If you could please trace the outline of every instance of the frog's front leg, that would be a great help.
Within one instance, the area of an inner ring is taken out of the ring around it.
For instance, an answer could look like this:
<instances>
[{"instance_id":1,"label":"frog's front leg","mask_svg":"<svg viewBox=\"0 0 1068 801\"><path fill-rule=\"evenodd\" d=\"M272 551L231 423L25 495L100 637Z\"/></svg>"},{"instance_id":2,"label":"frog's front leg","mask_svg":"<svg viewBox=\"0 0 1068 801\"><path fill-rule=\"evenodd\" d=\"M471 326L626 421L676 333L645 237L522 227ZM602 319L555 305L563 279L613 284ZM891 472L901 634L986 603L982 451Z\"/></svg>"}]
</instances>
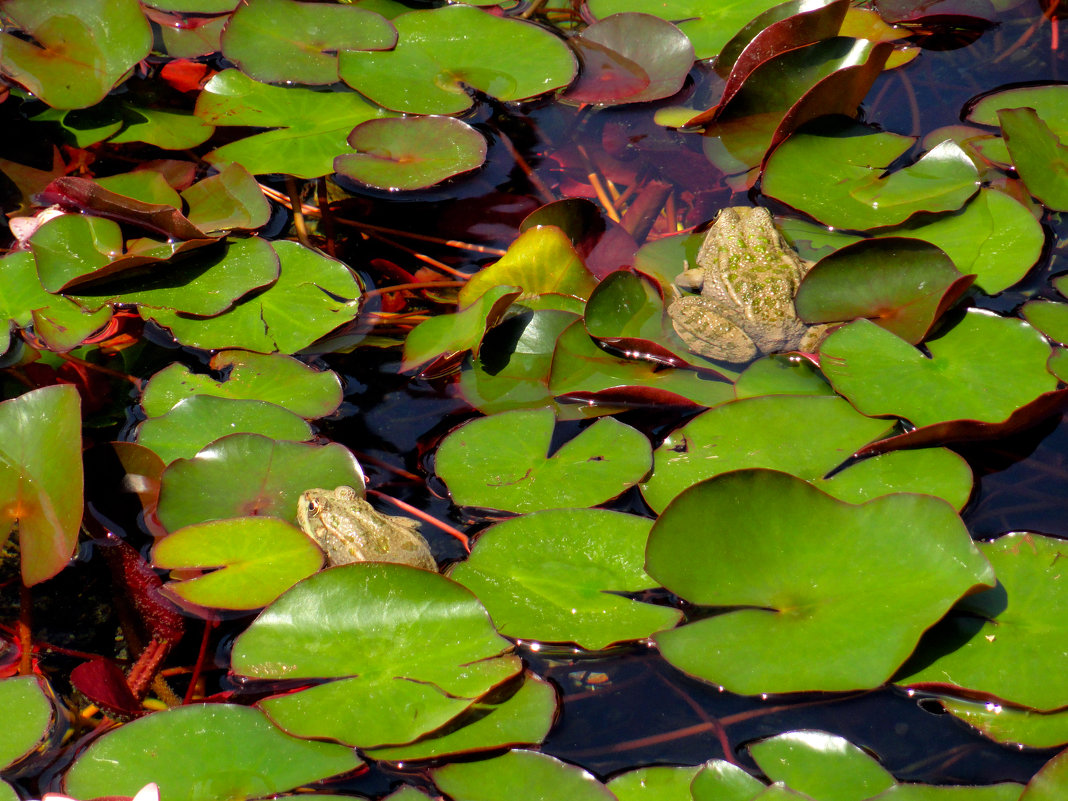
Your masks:
<instances>
[{"instance_id":1,"label":"frog's front leg","mask_svg":"<svg viewBox=\"0 0 1068 801\"><path fill-rule=\"evenodd\" d=\"M757 357L760 351L745 331L722 315L714 302L703 296L689 295L675 298L668 307L668 314L676 332L691 351L708 358L735 363L747 362Z\"/></svg>"}]
</instances>

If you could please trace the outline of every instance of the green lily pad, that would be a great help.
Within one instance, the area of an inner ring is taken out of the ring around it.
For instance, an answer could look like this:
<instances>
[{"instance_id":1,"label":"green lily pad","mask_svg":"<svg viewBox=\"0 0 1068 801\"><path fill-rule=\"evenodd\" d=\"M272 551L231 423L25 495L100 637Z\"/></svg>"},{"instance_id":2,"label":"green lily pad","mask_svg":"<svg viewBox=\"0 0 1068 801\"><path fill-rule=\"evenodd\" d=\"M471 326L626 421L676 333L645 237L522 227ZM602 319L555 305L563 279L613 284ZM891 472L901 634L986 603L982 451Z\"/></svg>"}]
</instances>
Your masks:
<instances>
[{"instance_id":1,"label":"green lily pad","mask_svg":"<svg viewBox=\"0 0 1068 801\"><path fill-rule=\"evenodd\" d=\"M257 617L235 642L232 658L233 672L255 679L328 679L310 688L260 701L260 705L280 727L299 736L330 739L363 747L408 743L438 728L466 710L478 698L522 669L519 658L505 654L511 645L496 633L484 608L468 590L436 573L391 563L357 563L324 571L294 586Z\"/></svg>"},{"instance_id":2,"label":"green lily pad","mask_svg":"<svg viewBox=\"0 0 1068 801\"><path fill-rule=\"evenodd\" d=\"M699 483L676 498L654 524L647 549L647 571L671 591L695 604L729 608L722 613L654 636L664 658L686 673L743 694L859 689L881 685L910 654L922 634L965 593L994 583L993 569L972 543L964 524L947 502L928 496L904 493L885 496L857 506L838 501L796 477L767 470L739 470Z\"/></svg>"},{"instance_id":3,"label":"green lily pad","mask_svg":"<svg viewBox=\"0 0 1068 801\"><path fill-rule=\"evenodd\" d=\"M367 120L392 115L355 93L326 92L303 88L285 88L257 82L235 69L223 71L212 77L197 99L196 114L208 123L219 126L251 126L276 129L252 135L224 145L208 153L205 158L210 164L221 165L233 162L239 163L251 174L282 172L301 178L314 178L332 173L334 157L352 151L345 139L355 126Z\"/></svg>"},{"instance_id":4,"label":"green lily pad","mask_svg":"<svg viewBox=\"0 0 1068 801\"><path fill-rule=\"evenodd\" d=\"M284 408L306 419L324 417L335 411L342 401L342 390L339 376L331 370L317 370L291 357L278 354L266 355L236 350L218 352L211 359L210 368L222 376L219 380L205 374L196 374L183 365L174 362L151 377L144 387L141 403L147 417L155 417L166 413L183 399L198 395L212 395L226 398L263 400Z\"/></svg>"},{"instance_id":5,"label":"green lily pad","mask_svg":"<svg viewBox=\"0 0 1068 801\"><path fill-rule=\"evenodd\" d=\"M182 199L162 173L151 170L138 170L97 179L95 183L113 193L138 200L149 205L168 205L175 209L181 210Z\"/></svg>"},{"instance_id":6,"label":"green lily pad","mask_svg":"<svg viewBox=\"0 0 1068 801\"><path fill-rule=\"evenodd\" d=\"M873 758L860 748L841 737L824 732L807 730L788 732L753 743L748 748L750 754L767 777L774 782L782 782L791 788L821 801L863 801L897 784L894 777Z\"/></svg>"},{"instance_id":7,"label":"green lily pad","mask_svg":"<svg viewBox=\"0 0 1068 801\"><path fill-rule=\"evenodd\" d=\"M795 297L795 306L798 316L807 323L826 323L866 318L913 344L922 341L936 321L970 286L974 278L961 275L946 254L930 243L906 238L880 238L849 245L824 258L807 273Z\"/></svg>"},{"instance_id":8,"label":"green lily pad","mask_svg":"<svg viewBox=\"0 0 1068 801\"><path fill-rule=\"evenodd\" d=\"M345 486L364 488L363 472L351 452L335 442L322 446L301 443L276 441L254 434L235 434L214 442L190 459L180 459L168 466L162 477L158 517L169 532L201 522L254 515L267 515L289 520L295 520L297 497L308 488Z\"/></svg>"},{"instance_id":9,"label":"green lily pad","mask_svg":"<svg viewBox=\"0 0 1068 801\"><path fill-rule=\"evenodd\" d=\"M0 261L0 353L6 353L11 345L11 323L21 328L33 326L34 334L47 348L59 352L66 352L77 346L108 323L112 316L112 310L107 308L94 312L89 312L66 297L49 293L42 288L37 272L36 263L33 254L23 251L8 253Z\"/></svg>"},{"instance_id":10,"label":"green lily pad","mask_svg":"<svg viewBox=\"0 0 1068 801\"><path fill-rule=\"evenodd\" d=\"M467 307L493 287L506 285L519 287L527 295L558 294L586 300L597 284L595 277L588 271L566 234L555 226L538 226L522 233L509 247L504 257L471 276L458 295L461 307Z\"/></svg>"},{"instance_id":11,"label":"green lily pad","mask_svg":"<svg viewBox=\"0 0 1068 801\"><path fill-rule=\"evenodd\" d=\"M52 704L43 686L43 680L35 676L19 676L0 680L0 708L5 709L5 725L0 736L0 768L5 768L29 754L44 737L53 723L55 715Z\"/></svg>"},{"instance_id":12,"label":"green lily pad","mask_svg":"<svg viewBox=\"0 0 1068 801\"><path fill-rule=\"evenodd\" d=\"M578 69L575 57L563 41L543 29L521 20L495 16L465 4L405 13L393 19L399 37L395 47L385 53L351 49L341 51L339 73L341 80L378 104L394 111L419 114L457 114L473 105L465 87L471 87L503 101L527 99L568 85Z\"/></svg>"},{"instance_id":13,"label":"green lily pad","mask_svg":"<svg viewBox=\"0 0 1068 801\"><path fill-rule=\"evenodd\" d=\"M0 525L4 543L12 532L18 531L22 582L29 587L51 578L65 568L76 547L83 510L83 472L81 452L81 407L79 393L70 383L36 389L0 403Z\"/></svg>"},{"instance_id":14,"label":"green lily pad","mask_svg":"<svg viewBox=\"0 0 1068 801\"><path fill-rule=\"evenodd\" d=\"M454 314L433 316L423 321L410 331L405 341L401 370L411 370L427 362L441 358L449 358L468 350L477 355L482 340L488 329L494 326L512 303L521 293L518 288L509 286L496 286L489 289L470 304Z\"/></svg>"},{"instance_id":15,"label":"green lily pad","mask_svg":"<svg viewBox=\"0 0 1068 801\"><path fill-rule=\"evenodd\" d=\"M644 403L653 406L666 403L693 403L711 407L732 399L733 389L730 383L686 369L665 368L650 361L617 357L598 347L588 334L581 322L576 322L559 336L553 357L549 383L550 391L557 396L566 395L570 399L600 402L609 407L615 401L629 407Z\"/></svg>"},{"instance_id":16,"label":"green lily pad","mask_svg":"<svg viewBox=\"0 0 1068 801\"><path fill-rule=\"evenodd\" d=\"M860 411L870 415L898 415L921 427L950 420L1002 421L1039 396L1056 388L1056 379L1045 369L1051 350L1044 338L1027 323L970 310L959 322L926 343L930 358L893 334L864 319L835 330L820 346L822 369L834 387Z\"/></svg>"},{"instance_id":17,"label":"green lily pad","mask_svg":"<svg viewBox=\"0 0 1068 801\"><path fill-rule=\"evenodd\" d=\"M506 801L519 798L569 799L569 801L615 801L615 796L589 772L545 754L528 751L512 751L501 756L480 762L455 763L433 770L432 776L436 785L455 801Z\"/></svg>"},{"instance_id":18,"label":"green lily pad","mask_svg":"<svg viewBox=\"0 0 1068 801\"><path fill-rule=\"evenodd\" d=\"M692 801L690 786L697 773L701 770L701 766L654 766L627 771L612 778L606 785L619 801Z\"/></svg>"},{"instance_id":19,"label":"green lily pad","mask_svg":"<svg viewBox=\"0 0 1068 801\"><path fill-rule=\"evenodd\" d=\"M205 446L221 437L238 433L256 434L280 440L308 441L314 438L314 432L303 418L281 407L265 401L226 398L213 395L194 395L178 401L170 410L159 416L147 419L138 425L135 442L153 451L167 464L181 458L191 458Z\"/></svg>"},{"instance_id":20,"label":"green lily pad","mask_svg":"<svg viewBox=\"0 0 1068 801\"><path fill-rule=\"evenodd\" d=\"M792 355L776 354L761 358L749 365L738 378L735 384L735 394L738 399L768 395L784 394L797 395L833 395L834 393L823 374L806 358Z\"/></svg>"},{"instance_id":21,"label":"green lily pad","mask_svg":"<svg viewBox=\"0 0 1068 801\"><path fill-rule=\"evenodd\" d=\"M1068 167L1068 149L1050 127L1033 109L1028 108L1000 109L998 115L1013 165L1030 192L1046 206L1057 211L1068 211L1068 182L1065 178Z\"/></svg>"},{"instance_id":22,"label":"green lily pad","mask_svg":"<svg viewBox=\"0 0 1068 801\"><path fill-rule=\"evenodd\" d=\"M973 786L941 786L914 784L899 784L874 797L869 801L1019 801L1021 785L1013 783L1003 783L991 785Z\"/></svg>"},{"instance_id":23,"label":"green lily pad","mask_svg":"<svg viewBox=\"0 0 1068 801\"><path fill-rule=\"evenodd\" d=\"M648 440L638 431L612 418L597 420L550 455L549 450L556 418L549 408L504 412L471 421L455 430L442 441L436 456L436 473L447 483L452 500L457 504L520 512L557 508L593 506L615 497L642 478L650 467L651 455Z\"/></svg>"},{"instance_id":24,"label":"green lily pad","mask_svg":"<svg viewBox=\"0 0 1068 801\"><path fill-rule=\"evenodd\" d=\"M109 139L109 143L116 144L131 142L141 142L155 146L165 150L187 150L202 144L212 136L215 128L189 112L177 112L123 103L123 116L124 128Z\"/></svg>"},{"instance_id":25,"label":"green lily pad","mask_svg":"<svg viewBox=\"0 0 1068 801\"><path fill-rule=\"evenodd\" d=\"M813 482L823 478L863 446L890 433L893 422L862 416L838 396L796 395L775 395L738 400L709 410L668 435L654 453L653 474L640 486L645 500L655 511L661 511L683 490L704 479L738 469L762 467L787 472ZM936 493L940 489L948 489L955 500L965 501L970 491L970 474L962 464L945 476L921 468L922 461L906 462L902 471L913 474L908 490ZM864 493L879 495L904 490L895 482L870 484L849 480L840 485L838 475L820 487L836 497L840 486L847 501L866 500ZM844 470L843 476L858 468L871 479L863 462ZM935 470L944 470L948 466L941 462L929 466ZM803 428L805 437L791 433ZM792 441L791 448L782 447L783 441Z\"/></svg>"},{"instance_id":26,"label":"green lily pad","mask_svg":"<svg viewBox=\"0 0 1068 801\"><path fill-rule=\"evenodd\" d=\"M1033 300L1024 304L1020 311L1027 322L1051 339L1062 344L1068 341L1068 303L1046 300Z\"/></svg>"},{"instance_id":27,"label":"green lily pad","mask_svg":"<svg viewBox=\"0 0 1068 801\"><path fill-rule=\"evenodd\" d=\"M966 111L965 119L971 122L992 126L999 126L998 112L1003 109L1032 108L1047 122L1058 136L1068 132L1068 88L1062 84L1020 86L987 94L970 104Z\"/></svg>"},{"instance_id":28,"label":"green lily pad","mask_svg":"<svg viewBox=\"0 0 1068 801\"><path fill-rule=\"evenodd\" d=\"M948 712L996 742L1023 745L1034 748L1047 748L1068 744L1068 711L1063 710L1047 713L991 702L981 702L941 696L938 701Z\"/></svg>"},{"instance_id":29,"label":"green lily pad","mask_svg":"<svg viewBox=\"0 0 1068 801\"><path fill-rule=\"evenodd\" d=\"M386 190L409 190L425 188L481 166L485 161L487 150L486 139L466 122L439 115L372 120L362 123L353 130L346 141L357 153L340 155L334 160L334 169L338 173L370 186Z\"/></svg>"},{"instance_id":30,"label":"green lily pad","mask_svg":"<svg viewBox=\"0 0 1068 801\"><path fill-rule=\"evenodd\" d=\"M694 801L751 801L766 789L766 785L736 765L724 760L713 759L704 764L691 783L691 791Z\"/></svg>"},{"instance_id":31,"label":"green lily pad","mask_svg":"<svg viewBox=\"0 0 1068 801\"><path fill-rule=\"evenodd\" d=\"M257 709L225 704L192 704L149 715L105 733L80 754L64 777L64 791L72 796L86 798L119 794L131 796L150 781L159 785L161 797L173 801L203 801L206 792L217 798L242 798L280 793L330 776L355 770L361 763L351 749L337 744L298 739L282 732Z\"/></svg>"},{"instance_id":32,"label":"green lily pad","mask_svg":"<svg viewBox=\"0 0 1068 801\"><path fill-rule=\"evenodd\" d=\"M480 700L441 731L427 736L411 744L391 747L363 749L363 753L373 759L387 761L408 761L433 758L448 754L467 753L542 742L549 732L557 710L556 691L551 683L528 672L514 694L501 701Z\"/></svg>"},{"instance_id":33,"label":"green lily pad","mask_svg":"<svg viewBox=\"0 0 1068 801\"><path fill-rule=\"evenodd\" d=\"M998 587L961 600L948 618L930 631L912 661L895 680L905 685L936 684L965 689L1021 706L1049 712L1068 706L1068 677L1062 669L1063 655L1068 648L1068 625L1060 611L1068 601L1058 561L1064 550L1064 540L1036 534L1012 533L978 546L997 571Z\"/></svg>"},{"instance_id":34,"label":"green lily pad","mask_svg":"<svg viewBox=\"0 0 1068 801\"><path fill-rule=\"evenodd\" d=\"M761 0L757 2L745 2L741 0L732 0L711 6L699 0L670 0L664 3L653 0L593 0L587 5L594 18L601 19L622 12L635 12L652 14L671 22L675 22L691 41L698 59L709 59L715 57L736 31L758 14L778 4L780 0Z\"/></svg>"},{"instance_id":35,"label":"green lily pad","mask_svg":"<svg viewBox=\"0 0 1068 801\"><path fill-rule=\"evenodd\" d=\"M250 292L274 283L279 277L279 259L269 241L256 237L244 239L231 239L208 248L200 248L190 254L163 264L157 264L145 275L123 276L87 285L83 283L70 291L72 295L88 306L98 307L108 304L127 304L139 306L147 316L156 312L208 316L221 314L234 306L238 299Z\"/></svg>"},{"instance_id":36,"label":"green lily pad","mask_svg":"<svg viewBox=\"0 0 1068 801\"><path fill-rule=\"evenodd\" d=\"M331 84L338 80L338 50L343 49L389 50L397 42L397 32L385 18L373 12L351 6L301 3L290 0L252 0L238 7L222 35L222 53L248 76L268 83Z\"/></svg>"},{"instance_id":37,"label":"green lily pad","mask_svg":"<svg viewBox=\"0 0 1068 801\"><path fill-rule=\"evenodd\" d=\"M279 279L266 290L238 300L228 312L212 317L195 317L161 309L140 308L141 315L167 328L180 343L207 350L237 348L264 353L295 353L356 316L360 291L355 279L345 264L293 241L275 241L272 247L280 262Z\"/></svg>"},{"instance_id":38,"label":"green lily pad","mask_svg":"<svg viewBox=\"0 0 1068 801\"><path fill-rule=\"evenodd\" d=\"M643 569L644 551L651 520L602 509L556 509L529 514L498 524L481 534L467 561L455 565L449 576L473 591L486 606L499 632L510 638L543 642L572 642L593 651L621 641L643 639L653 632L676 625L682 614L673 608L636 603L614 593L636 592L656 585Z\"/></svg>"},{"instance_id":39,"label":"green lily pad","mask_svg":"<svg viewBox=\"0 0 1068 801\"><path fill-rule=\"evenodd\" d=\"M150 50L152 38L150 27L135 0L10 0L4 4L4 17L26 34L25 38L9 33L0 34L0 66L5 74L55 109L85 108L101 101Z\"/></svg>"},{"instance_id":40,"label":"green lily pad","mask_svg":"<svg viewBox=\"0 0 1068 801\"><path fill-rule=\"evenodd\" d=\"M1027 785L1018 801L1056 801L1062 797L1068 788L1068 751L1062 751L1043 766Z\"/></svg>"},{"instance_id":41,"label":"green lily pad","mask_svg":"<svg viewBox=\"0 0 1068 801\"><path fill-rule=\"evenodd\" d=\"M41 285L47 292L59 292L73 280L97 272L122 255L123 249L123 240L120 226L112 220L78 214L65 214L50 220L37 229L30 240L30 247L36 262Z\"/></svg>"},{"instance_id":42,"label":"green lily pad","mask_svg":"<svg viewBox=\"0 0 1068 801\"><path fill-rule=\"evenodd\" d=\"M767 161L762 181L762 190L765 194L804 212L830 227L858 230L901 223L918 212L952 211L961 207L978 189L978 175L973 163L959 146L948 140L929 151L914 163L887 175L886 168L913 145L913 138L887 133L873 133L854 123L829 123L821 121L793 134L777 148Z\"/></svg>"},{"instance_id":43,"label":"green lily pad","mask_svg":"<svg viewBox=\"0 0 1068 801\"><path fill-rule=\"evenodd\" d=\"M216 233L238 229L249 230L259 228L268 222L270 215L270 207L261 189L251 174L239 164L222 165L219 172L195 183L182 193L182 197L189 206L188 220L206 233Z\"/></svg>"},{"instance_id":44,"label":"green lily pad","mask_svg":"<svg viewBox=\"0 0 1068 801\"><path fill-rule=\"evenodd\" d=\"M266 606L295 583L313 574L323 565L323 553L304 532L287 522L272 517L247 517L207 522L182 528L158 541L152 551L152 563L159 568L184 571L197 570L211 571L201 576L168 582L163 589L181 600L201 607L246 610Z\"/></svg>"}]
</instances>

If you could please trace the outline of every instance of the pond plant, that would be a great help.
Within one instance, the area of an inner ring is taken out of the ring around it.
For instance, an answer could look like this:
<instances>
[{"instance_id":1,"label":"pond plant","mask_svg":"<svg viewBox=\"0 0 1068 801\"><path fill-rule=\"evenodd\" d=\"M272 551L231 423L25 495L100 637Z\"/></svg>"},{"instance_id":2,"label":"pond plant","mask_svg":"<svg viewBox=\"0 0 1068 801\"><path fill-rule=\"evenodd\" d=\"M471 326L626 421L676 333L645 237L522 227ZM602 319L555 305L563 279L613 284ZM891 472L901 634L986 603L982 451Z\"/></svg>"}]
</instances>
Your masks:
<instances>
[{"instance_id":1,"label":"pond plant","mask_svg":"<svg viewBox=\"0 0 1068 801\"><path fill-rule=\"evenodd\" d=\"M292 797L750 801L754 799L1047 801L1068 797L1068 529L1028 524L1063 497L1063 471L1025 458L1055 439L1068 392L1068 282L1059 273L1068 204L1068 94L1057 37L1059 4L1003 1L966 4L600 0L455 5L277 0L2 0L3 196L9 229L1 265L0 515L7 530L0 585L0 798L156 797L168 801ZM823 327L813 350L730 362L692 352L675 326L676 277L695 268L706 225L724 208L767 207L790 245L809 261L793 302L801 323ZM323 552L298 524L298 500L311 488L419 518L441 572L380 561L323 567ZM1019 506L990 507L997 472L1029 463L1035 472Z\"/></svg>"}]
</instances>

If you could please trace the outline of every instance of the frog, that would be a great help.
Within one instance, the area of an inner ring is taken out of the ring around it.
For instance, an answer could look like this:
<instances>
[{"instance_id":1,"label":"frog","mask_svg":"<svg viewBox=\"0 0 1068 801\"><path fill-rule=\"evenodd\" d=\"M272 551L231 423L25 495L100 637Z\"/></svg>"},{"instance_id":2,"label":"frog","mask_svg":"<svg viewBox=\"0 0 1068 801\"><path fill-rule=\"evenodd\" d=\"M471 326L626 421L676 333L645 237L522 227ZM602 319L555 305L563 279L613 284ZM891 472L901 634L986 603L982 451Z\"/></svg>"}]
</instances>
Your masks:
<instances>
[{"instance_id":1,"label":"frog","mask_svg":"<svg viewBox=\"0 0 1068 801\"><path fill-rule=\"evenodd\" d=\"M418 522L405 517L382 514L369 504L362 493L350 486L340 486L332 490L317 488L309 489L300 495L297 505L297 522L306 535L316 542L325 554L328 567L367 561L399 563L437 572L438 568L427 543L420 533Z\"/></svg>"},{"instance_id":2,"label":"frog","mask_svg":"<svg viewBox=\"0 0 1068 801\"><path fill-rule=\"evenodd\" d=\"M809 326L798 318L794 305L794 296L802 280L810 268L789 245L775 227L769 210L762 207L728 207L719 211L697 254L698 268L684 271L675 280L674 297L667 310L674 329L689 349L701 356L730 363L747 363L762 354L798 350L813 351L826 333L828 326ZM683 294L680 289L701 293Z\"/></svg>"}]
</instances>

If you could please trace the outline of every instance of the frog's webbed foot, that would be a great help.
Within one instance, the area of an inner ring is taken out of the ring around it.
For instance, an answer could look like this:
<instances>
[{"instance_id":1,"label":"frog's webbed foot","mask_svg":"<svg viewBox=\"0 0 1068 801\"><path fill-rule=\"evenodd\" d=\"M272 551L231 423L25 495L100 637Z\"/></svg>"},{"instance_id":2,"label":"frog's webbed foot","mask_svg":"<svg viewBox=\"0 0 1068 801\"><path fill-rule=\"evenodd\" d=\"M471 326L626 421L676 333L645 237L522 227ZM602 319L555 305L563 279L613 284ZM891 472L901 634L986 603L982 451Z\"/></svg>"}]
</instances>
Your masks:
<instances>
[{"instance_id":1,"label":"frog's webbed foot","mask_svg":"<svg viewBox=\"0 0 1068 801\"><path fill-rule=\"evenodd\" d=\"M751 361L759 355L759 351L750 337L737 325L716 312L711 304L703 297L690 295L676 298L668 307L668 313L675 331L691 351L707 358L736 363Z\"/></svg>"}]
</instances>

